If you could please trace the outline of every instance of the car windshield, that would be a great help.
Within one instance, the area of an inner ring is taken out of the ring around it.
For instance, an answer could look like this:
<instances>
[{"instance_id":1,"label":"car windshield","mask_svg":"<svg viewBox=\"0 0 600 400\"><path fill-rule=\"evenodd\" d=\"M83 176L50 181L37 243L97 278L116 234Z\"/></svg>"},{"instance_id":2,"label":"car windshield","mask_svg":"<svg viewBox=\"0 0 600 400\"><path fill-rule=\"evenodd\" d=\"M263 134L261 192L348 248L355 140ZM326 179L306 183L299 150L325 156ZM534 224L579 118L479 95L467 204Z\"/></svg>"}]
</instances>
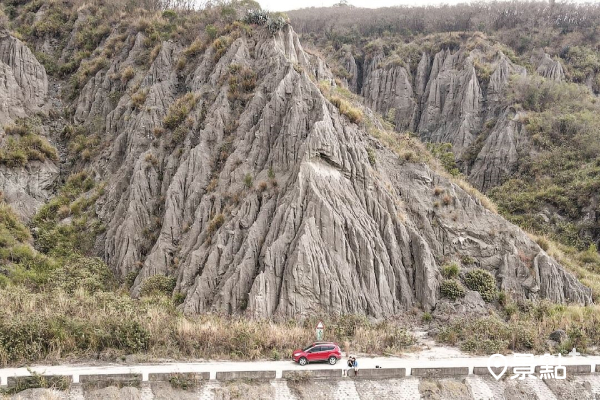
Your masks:
<instances>
[{"instance_id":1,"label":"car windshield","mask_svg":"<svg viewBox=\"0 0 600 400\"><path fill-rule=\"evenodd\" d=\"M314 345L311 345L307 346L308 347L302 349L302 351L306 352L306 351L310 350L313 346Z\"/></svg>"}]
</instances>

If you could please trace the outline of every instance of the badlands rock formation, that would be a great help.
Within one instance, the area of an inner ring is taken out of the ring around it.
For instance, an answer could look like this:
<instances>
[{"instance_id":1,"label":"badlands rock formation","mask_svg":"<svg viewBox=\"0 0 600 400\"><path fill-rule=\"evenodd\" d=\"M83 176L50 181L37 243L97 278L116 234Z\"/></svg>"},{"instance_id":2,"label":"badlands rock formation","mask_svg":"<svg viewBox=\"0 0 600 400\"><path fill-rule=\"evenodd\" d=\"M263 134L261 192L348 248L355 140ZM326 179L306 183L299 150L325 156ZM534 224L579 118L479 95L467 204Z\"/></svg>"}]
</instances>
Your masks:
<instances>
[{"instance_id":1,"label":"badlands rock formation","mask_svg":"<svg viewBox=\"0 0 600 400\"><path fill-rule=\"evenodd\" d=\"M7 140L4 128L16 119L37 114L44 114L48 91L48 82L45 69L38 61L26 45L6 32L0 30L0 144ZM49 160L42 162L33 162L25 167L10 168L0 163L0 189L6 201L11 204L20 216L27 220L47 201L52 197L58 175L58 167Z\"/></svg>"},{"instance_id":2,"label":"badlands rock formation","mask_svg":"<svg viewBox=\"0 0 600 400\"><path fill-rule=\"evenodd\" d=\"M343 64L350 77L346 80L350 90L360 87L360 94L364 97L366 105L386 116L398 131L409 130L417 132L425 142L452 143L454 153L458 159L468 159L463 164L463 171L468 177L470 182L480 190L485 191L500 184L515 171L519 159L517 151L527 151L527 143L523 128L512 108L506 105L505 94L511 76L526 76L526 69L513 63L502 51L497 51L490 65L492 71L488 81L484 82L477 75L475 59L480 59L483 55L477 50L469 51L465 49L453 50L443 49L433 55L424 52L414 71L409 71L406 65L387 61L382 52L365 58L362 68L364 72L359 81L358 67L350 65L353 56L347 52ZM545 52L532 59L538 74L546 78L560 81L564 79L564 73L560 62L552 59Z\"/></svg>"},{"instance_id":3,"label":"badlands rock formation","mask_svg":"<svg viewBox=\"0 0 600 400\"><path fill-rule=\"evenodd\" d=\"M223 52L213 46L179 65L185 47L167 40L147 69L135 64L144 51L144 33L126 36L123 47L80 89L73 104L75 125L101 127L101 151L85 166L107 185L95 208L106 229L97 242L97 251L120 277L136 274L132 295L137 295L144 280L159 273L177 278L176 290L184 295L183 310L188 313L206 312L245 313L259 317L313 315L317 313L364 313L377 317L391 316L416 306L431 311L439 300L440 265L467 256L496 277L498 288L512 293L517 298L547 298L557 302L591 303L591 292L553 260L523 232L483 206L481 202L455 182L416 159L401 158L339 112L320 91L317 83L332 76L320 59L306 54L290 25L273 35L261 28L232 35ZM404 67L381 68L371 59L363 89L368 105L384 110L393 102L397 123L416 127L425 139L451 142L464 151L474 140L485 106L475 71L463 54L444 50L429 59L424 53L415 86ZM18 82L3 90L20 93L21 108L14 106L8 117L43 106L46 76L26 49L2 57L4 82ZM490 135L484 146L502 148L488 169L476 163L474 170L483 181L494 181L514 155L509 144L522 139L513 114L506 112L506 129ZM498 92L511 72L519 69L500 55L491 81ZM116 78L131 66L136 75L128 81ZM166 121L181 109L186 111L181 119ZM4 38L2 43L19 43L13 38ZM10 180L0 173L2 185Z\"/></svg>"}]
</instances>

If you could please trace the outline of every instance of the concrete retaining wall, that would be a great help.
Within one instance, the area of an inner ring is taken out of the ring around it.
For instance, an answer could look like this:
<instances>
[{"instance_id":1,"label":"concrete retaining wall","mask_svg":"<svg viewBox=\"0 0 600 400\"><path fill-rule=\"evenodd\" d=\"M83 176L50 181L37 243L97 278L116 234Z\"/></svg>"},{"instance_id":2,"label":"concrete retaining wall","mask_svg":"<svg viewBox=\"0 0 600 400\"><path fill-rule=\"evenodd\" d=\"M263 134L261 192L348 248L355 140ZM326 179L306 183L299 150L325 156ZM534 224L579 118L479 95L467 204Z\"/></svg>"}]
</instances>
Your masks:
<instances>
[{"instance_id":1,"label":"concrete retaining wall","mask_svg":"<svg viewBox=\"0 0 600 400\"><path fill-rule=\"evenodd\" d=\"M342 369L336 368L336 369L300 370L296 371L292 371L286 370L282 371L282 378L285 379L295 380L316 379L323 379L342 378Z\"/></svg>"},{"instance_id":2,"label":"concrete retaining wall","mask_svg":"<svg viewBox=\"0 0 600 400\"><path fill-rule=\"evenodd\" d=\"M402 378L406 376L406 368L378 368L376 369L360 369L357 378L362 379L385 379ZM354 377L353 371L349 371L349 376Z\"/></svg>"},{"instance_id":3,"label":"concrete retaining wall","mask_svg":"<svg viewBox=\"0 0 600 400\"><path fill-rule=\"evenodd\" d=\"M591 365L566 365L565 367L566 369L567 375L574 374L587 374L591 373ZM540 366L536 366L535 371L539 373L541 368ZM508 370L512 372L512 368Z\"/></svg>"},{"instance_id":4,"label":"concrete retaining wall","mask_svg":"<svg viewBox=\"0 0 600 400\"><path fill-rule=\"evenodd\" d=\"M478 375L491 375L487 367L474 367L473 370L473 374ZM494 373L499 374L501 373L503 368L495 368L491 367L494 372ZM512 370L508 367L506 372L508 372Z\"/></svg>"},{"instance_id":5,"label":"concrete retaining wall","mask_svg":"<svg viewBox=\"0 0 600 400\"><path fill-rule=\"evenodd\" d=\"M98 374L96 375L81 375L79 379L80 383L94 382L101 381L126 382L142 382L142 374Z\"/></svg>"},{"instance_id":6,"label":"concrete retaining wall","mask_svg":"<svg viewBox=\"0 0 600 400\"><path fill-rule=\"evenodd\" d=\"M339 367L334 368L312 369L256 371L225 371L211 372L169 373L119 374L106 374L80 375L75 372L71 375L65 376L44 375L43 378L47 381L55 381L61 385L68 385L72 383L83 383L86 387L127 386L140 386L142 381L175 381L180 382L184 385L197 383L214 379L219 381L242 380L272 380L278 378L294 381L299 381L317 379L341 379L343 368ZM456 377L469 375L469 367L447 367L433 368L412 368L409 374L416 377L431 378ZM359 369L359 373L356 377L351 369L349 373L350 379L367 379L371 380L384 379L399 379L405 377L407 370L402 368ZM0 376L0 384L3 388L28 387L34 387L40 380L40 376L25 376L22 371L20 377L8 376ZM593 372L600 372L600 363L593 366L589 364L569 365L565 366L568 376L589 374ZM491 375L487 367L474 367L471 372L476 375ZM509 365L504 376L512 374L513 367ZM536 375L540 373L540 366L535 366ZM500 367L493 370L498 374L503 371Z\"/></svg>"},{"instance_id":7,"label":"concrete retaining wall","mask_svg":"<svg viewBox=\"0 0 600 400\"><path fill-rule=\"evenodd\" d=\"M266 380L275 379L276 375L276 371L236 371L232 372L216 372L216 380L226 380L245 379Z\"/></svg>"},{"instance_id":8,"label":"concrete retaining wall","mask_svg":"<svg viewBox=\"0 0 600 400\"><path fill-rule=\"evenodd\" d=\"M433 378L453 376L460 376L469 374L469 367L453 367L451 368L412 368L411 373L414 376Z\"/></svg>"},{"instance_id":9,"label":"concrete retaining wall","mask_svg":"<svg viewBox=\"0 0 600 400\"><path fill-rule=\"evenodd\" d=\"M168 381L175 380L195 382L201 382L199 381L209 380L210 376L210 372L204 372L200 373L150 373L148 379L150 381Z\"/></svg>"},{"instance_id":10,"label":"concrete retaining wall","mask_svg":"<svg viewBox=\"0 0 600 400\"><path fill-rule=\"evenodd\" d=\"M567 375L578 374L588 374L592 372L591 365L565 365ZM472 370L475 375L491 375L487 367L476 367ZM513 370L514 366L508 366L505 375L511 375ZM498 374L502 372L502 368L492 368L495 373ZM535 372L539 373L541 368L539 365L535 367ZM600 366L596 366L596 371L599 372L598 369Z\"/></svg>"},{"instance_id":11,"label":"concrete retaining wall","mask_svg":"<svg viewBox=\"0 0 600 400\"><path fill-rule=\"evenodd\" d=\"M48 386L52 386L59 387L68 386L72 384L72 376L25 376L21 377L7 377L7 386L3 387L9 389L19 388L38 387L40 384L40 378L43 378Z\"/></svg>"}]
</instances>

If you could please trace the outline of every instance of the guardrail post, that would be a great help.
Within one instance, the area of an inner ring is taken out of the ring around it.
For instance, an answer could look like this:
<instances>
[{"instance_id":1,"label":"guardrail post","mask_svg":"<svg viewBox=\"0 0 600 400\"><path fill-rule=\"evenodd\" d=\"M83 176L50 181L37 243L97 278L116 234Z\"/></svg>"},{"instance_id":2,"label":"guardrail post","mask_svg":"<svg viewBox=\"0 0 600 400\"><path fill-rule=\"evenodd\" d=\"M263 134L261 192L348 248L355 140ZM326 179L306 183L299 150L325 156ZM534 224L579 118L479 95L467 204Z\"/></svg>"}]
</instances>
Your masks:
<instances>
[{"instance_id":1,"label":"guardrail post","mask_svg":"<svg viewBox=\"0 0 600 400\"><path fill-rule=\"evenodd\" d=\"M8 384L8 377L6 376L0 376L0 386L7 386Z\"/></svg>"},{"instance_id":2,"label":"guardrail post","mask_svg":"<svg viewBox=\"0 0 600 400\"><path fill-rule=\"evenodd\" d=\"M468 373L469 375L473 375L473 371L474 367L473 366L469 366L468 369Z\"/></svg>"},{"instance_id":3,"label":"guardrail post","mask_svg":"<svg viewBox=\"0 0 600 400\"><path fill-rule=\"evenodd\" d=\"M281 379L282 377L282 370L276 370L276 377L274 378L278 379Z\"/></svg>"},{"instance_id":4,"label":"guardrail post","mask_svg":"<svg viewBox=\"0 0 600 400\"><path fill-rule=\"evenodd\" d=\"M149 379L149 373L145 372L147 373L142 373L142 381L148 381Z\"/></svg>"},{"instance_id":5,"label":"guardrail post","mask_svg":"<svg viewBox=\"0 0 600 400\"><path fill-rule=\"evenodd\" d=\"M80 379L79 375L74 374L72 377L72 383L79 383L79 377Z\"/></svg>"},{"instance_id":6,"label":"guardrail post","mask_svg":"<svg viewBox=\"0 0 600 400\"><path fill-rule=\"evenodd\" d=\"M216 380L216 371L210 371L209 380Z\"/></svg>"}]
</instances>

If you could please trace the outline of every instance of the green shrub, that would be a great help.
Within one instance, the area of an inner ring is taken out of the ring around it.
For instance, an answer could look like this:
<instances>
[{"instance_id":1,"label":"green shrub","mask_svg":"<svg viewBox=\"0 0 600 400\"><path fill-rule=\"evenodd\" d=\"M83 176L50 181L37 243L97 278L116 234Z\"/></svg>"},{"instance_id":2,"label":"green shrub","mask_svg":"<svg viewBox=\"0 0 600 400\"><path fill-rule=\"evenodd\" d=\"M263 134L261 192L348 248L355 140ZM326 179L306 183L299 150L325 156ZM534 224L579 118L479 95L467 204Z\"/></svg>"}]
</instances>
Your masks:
<instances>
[{"instance_id":1,"label":"green shrub","mask_svg":"<svg viewBox=\"0 0 600 400\"><path fill-rule=\"evenodd\" d=\"M18 119L14 125L5 126L5 133L9 136L5 140L2 147L0 147L0 163L12 167L18 167L26 165L30 161L44 161L47 159L54 161L58 161L58 154L55 148L49 144L47 140L39 135L41 131L38 121L23 119Z\"/></svg>"},{"instance_id":2,"label":"green shrub","mask_svg":"<svg viewBox=\"0 0 600 400\"><path fill-rule=\"evenodd\" d=\"M113 273L105 263L98 258L75 257L69 260L63 265L53 271L50 280L52 286L59 288L68 293L74 293L78 288L82 288L89 293L94 293L100 291L108 291L116 288L116 282Z\"/></svg>"},{"instance_id":3,"label":"green shrub","mask_svg":"<svg viewBox=\"0 0 600 400\"><path fill-rule=\"evenodd\" d=\"M339 319L332 327L333 332L335 337L342 339L351 337L355 335L357 331L360 327L365 327L369 326L369 322L364 315L349 315L344 318Z\"/></svg>"},{"instance_id":4,"label":"green shrub","mask_svg":"<svg viewBox=\"0 0 600 400\"><path fill-rule=\"evenodd\" d=\"M426 323L428 323L432 321L433 319L433 317L431 313L429 312L425 312L422 316L422 321Z\"/></svg>"},{"instance_id":5,"label":"green shrub","mask_svg":"<svg viewBox=\"0 0 600 400\"><path fill-rule=\"evenodd\" d=\"M177 18L177 12L173 10L167 9L168 10L164 10L162 14L163 18L167 19L172 22L173 21Z\"/></svg>"},{"instance_id":6,"label":"green shrub","mask_svg":"<svg viewBox=\"0 0 600 400\"><path fill-rule=\"evenodd\" d=\"M195 378L194 374L183 374L177 373L179 374L170 374L168 380L172 388L176 389L185 390L189 390L193 389L197 386L197 382Z\"/></svg>"},{"instance_id":7,"label":"green shrub","mask_svg":"<svg viewBox=\"0 0 600 400\"><path fill-rule=\"evenodd\" d=\"M131 96L131 100L134 107L135 108L139 110L142 109L142 108L146 101L148 92L145 90L140 90L135 93Z\"/></svg>"},{"instance_id":8,"label":"green shrub","mask_svg":"<svg viewBox=\"0 0 600 400\"><path fill-rule=\"evenodd\" d=\"M97 74L101 70L108 67L109 63L108 59L104 56L98 56L88 61L83 61L80 65L77 74L72 77L71 82L73 87L72 98L74 99L77 95L80 88L82 88L89 78Z\"/></svg>"},{"instance_id":9,"label":"green shrub","mask_svg":"<svg viewBox=\"0 0 600 400\"><path fill-rule=\"evenodd\" d=\"M174 293L172 297L173 303L176 307L177 306L184 303L186 297L185 294L184 294L180 292L176 292L178 293Z\"/></svg>"},{"instance_id":10,"label":"green shrub","mask_svg":"<svg viewBox=\"0 0 600 400\"><path fill-rule=\"evenodd\" d=\"M472 265L474 265L476 261L474 258L467 255L463 255L461 258L461 262L462 264L467 266Z\"/></svg>"},{"instance_id":11,"label":"green shrub","mask_svg":"<svg viewBox=\"0 0 600 400\"><path fill-rule=\"evenodd\" d=\"M244 184L247 188L251 188L253 184L253 179L251 174L247 173L244 178Z\"/></svg>"},{"instance_id":12,"label":"green shrub","mask_svg":"<svg viewBox=\"0 0 600 400\"><path fill-rule=\"evenodd\" d=\"M10 206L0 199L0 247L7 246L11 243L22 243L27 241L30 239L30 235L29 231L21 222Z\"/></svg>"},{"instance_id":13,"label":"green shrub","mask_svg":"<svg viewBox=\"0 0 600 400\"><path fill-rule=\"evenodd\" d=\"M256 85L257 76L253 71L246 67L242 67L237 64L231 64L229 70L229 77L228 84L229 82L228 99L232 102L239 100L247 100L249 94L252 93Z\"/></svg>"},{"instance_id":14,"label":"green shrub","mask_svg":"<svg viewBox=\"0 0 600 400\"><path fill-rule=\"evenodd\" d=\"M215 232L222 226L225 221L225 217L223 213L219 213L212 219L207 228L207 231L209 235L211 235Z\"/></svg>"},{"instance_id":15,"label":"green shrub","mask_svg":"<svg viewBox=\"0 0 600 400\"><path fill-rule=\"evenodd\" d=\"M415 337L409 332L406 329L395 327L389 330L384 338L383 343L386 349L395 350L400 349L404 349L413 345L416 343Z\"/></svg>"},{"instance_id":16,"label":"green shrub","mask_svg":"<svg viewBox=\"0 0 600 400\"><path fill-rule=\"evenodd\" d=\"M375 166L376 160L376 158L374 150L371 148L367 148L367 152L369 163L372 165L370 166Z\"/></svg>"},{"instance_id":17,"label":"green shrub","mask_svg":"<svg viewBox=\"0 0 600 400\"><path fill-rule=\"evenodd\" d=\"M494 277L487 271L478 268L470 271L465 274L464 280L466 285L469 289L474 290L479 292L484 301L489 302L493 301L497 297L496 281Z\"/></svg>"},{"instance_id":18,"label":"green shrub","mask_svg":"<svg viewBox=\"0 0 600 400\"><path fill-rule=\"evenodd\" d=\"M60 190L58 195L40 209L31 222L36 229L36 247L43 253L59 258L77 255L90 255L93 251L96 235L100 233L103 228L96 217L94 205L96 201L102 193L103 185L95 186L94 180L84 171L70 176L65 184ZM70 224L58 223L62 213L58 211L67 207L72 218Z\"/></svg>"},{"instance_id":19,"label":"green shrub","mask_svg":"<svg viewBox=\"0 0 600 400\"><path fill-rule=\"evenodd\" d=\"M128 320L121 320L119 321L115 321L111 327L112 339L107 347L113 347L127 351L129 353L133 353L143 351L147 349L150 341L150 334L138 321Z\"/></svg>"},{"instance_id":20,"label":"green shrub","mask_svg":"<svg viewBox=\"0 0 600 400\"><path fill-rule=\"evenodd\" d=\"M121 73L121 82L124 86L125 85L135 76L135 71L133 67L131 66L127 66Z\"/></svg>"},{"instance_id":21,"label":"green shrub","mask_svg":"<svg viewBox=\"0 0 600 400\"><path fill-rule=\"evenodd\" d=\"M548 240L542 237L538 237L536 240L536 242L540 247L542 250L547 251L548 251L549 247L549 243Z\"/></svg>"},{"instance_id":22,"label":"green shrub","mask_svg":"<svg viewBox=\"0 0 600 400\"><path fill-rule=\"evenodd\" d=\"M339 109L340 113L346 116L352 123L359 124L361 123L364 117L361 110L350 105L350 103L342 98L338 96L333 96L328 99L333 104Z\"/></svg>"},{"instance_id":23,"label":"green shrub","mask_svg":"<svg viewBox=\"0 0 600 400\"><path fill-rule=\"evenodd\" d=\"M443 276L448 279L457 278L459 273L459 268L458 264L454 263L450 263L452 264L447 264L443 266L442 267L442 271L441 271Z\"/></svg>"},{"instance_id":24,"label":"green shrub","mask_svg":"<svg viewBox=\"0 0 600 400\"><path fill-rule=\"evenodd\" d=\"M163 124L165 128L173 130L175 129L184 121L195 106L199 98L192 93L188 93L180 98L171 105L167 113L167 114L163 120Z\"/></svg>"},{"instance_id":25,"label":"green shrub","mask_svg":"<svg viewBox=\"0 0 600 400\"><path fill-rule=\"evenodd\" d=\"M579 261L585 264L593 264L600 265L600 254L599 254L595 244L593 244L593 243L589 245L588 249L580 253L579 253L578 257L577 257Z\"/></svg>"},{"instance_id":26,"label":"green shrub","mask_svg":"<svg viewBox=\"0 0 600 400\"><path fill-rule=\"evenodd\" d=\"M217 36L218 32L218 30L214 25L210 24L206 26L205 31L205 32L210 40L214 40Z\"/></svg>"},{"instance_id":27,"label":"green shrub","mask_svg":"<svg viewBox=\"0 0 600 400\"><path fill-rule=\"evenodd\" d=\"M225 53L233 41L233 39L229 36L221 36L213 41L212 46L215 52L214 57L214 62L218 62L220 59Z\"/></svg>"},{"instance_id":28,"label":"green shrub","mask_svg":"<svg viewBox=\"0 0 600 400\"><path fill-rule=\"evenodd\" d=\"M145 279L142 284L140 292L140 296L147 296L161 294L168 295L170 296L175 288L176 282L176 278L163 275L155 275Z\"/></svg>"},{"instance_id":29,"label":"green shrub","mask_svg":"<svg viewBox=\"0 0 600 400\"><path fill-rule=\"evenodd\" d=\"M287 24L285 16L281 14L276 14L270 13L263 10L258 9L254 10L249 10L243 20L245 23L250 24L261 25L266 26L270 33L274 34L282 29Z\"/></svg>"},{"instance_id":30,"label":"green shrub","mask_svg":"<svg viewBox=\"0 0 600 400\"><path fill-rule=\"evenodd\" d=\"M465 296L465 290L461 283L457 280L453 279L445 279L441 284L440 289L442 296L449 298L453 300L456 300Z\"/></svg>"},{"instance_id":31,"label":"green shrub","mask_svg":"<svg viewBox=\"0 0 600 400\"><path fill-rule=\"evenodd\" d=\"M456 160L453 152L452 151L452 145L449 143L427 143L426 146L432 155L439 160L445 170L453 176L460 176L460 171L456 163Z\"/></svg>"},{"instance_id":32,"label":"green shrub","mask_svg":"<svg viewBox=\"0 0 600 400\"><path fill-rule=\"evenodd\" d=\"M183 53L186 58L192 58L200 54L206 50L206 46L204 42L200 39L198 38L191 43L189 47L185 49Z\"/></svg>"}]
</instances>

